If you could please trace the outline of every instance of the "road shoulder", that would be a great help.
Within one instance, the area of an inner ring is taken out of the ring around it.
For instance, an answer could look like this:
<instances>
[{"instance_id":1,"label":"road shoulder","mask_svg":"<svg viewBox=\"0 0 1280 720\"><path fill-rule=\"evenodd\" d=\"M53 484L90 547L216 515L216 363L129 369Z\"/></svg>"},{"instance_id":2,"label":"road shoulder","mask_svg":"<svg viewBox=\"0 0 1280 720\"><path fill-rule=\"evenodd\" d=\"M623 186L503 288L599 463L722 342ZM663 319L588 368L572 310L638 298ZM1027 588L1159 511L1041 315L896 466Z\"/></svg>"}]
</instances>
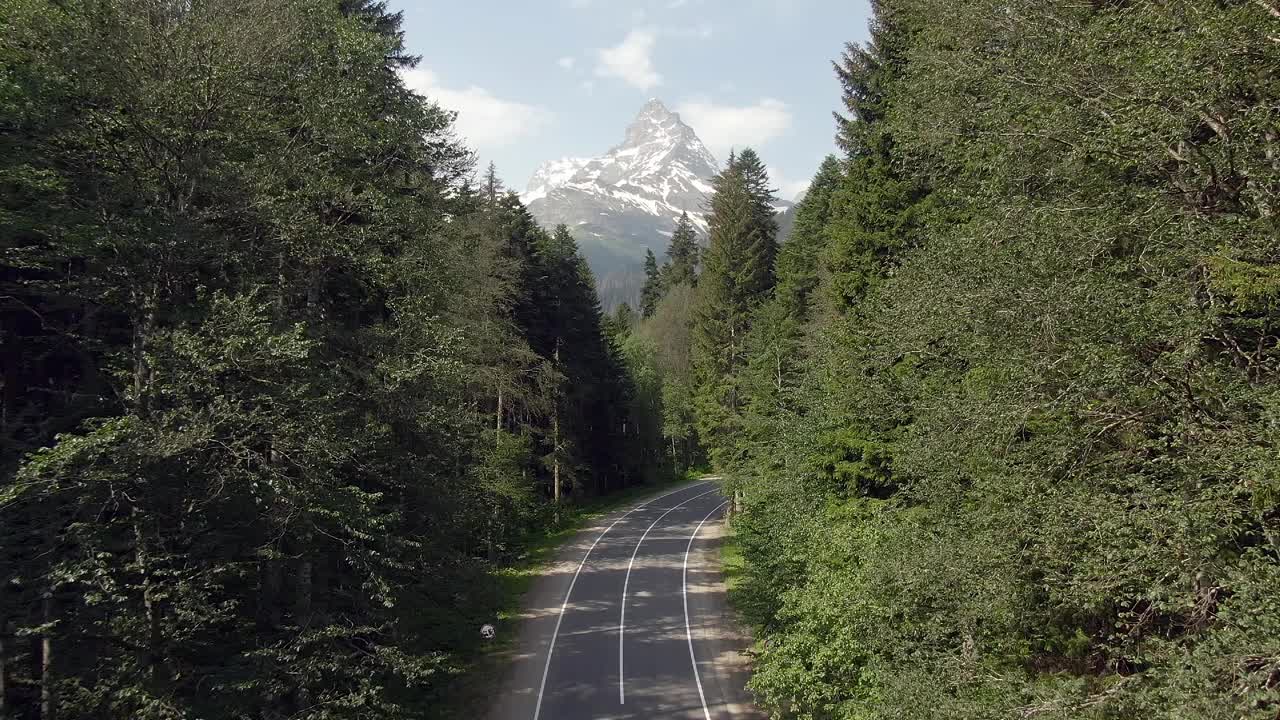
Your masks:
<instances>
[{"instance_id":1,"label":"road shoulder","mask_svg":"<svg viewBox=\"0 0 1280 720\"><path fill-rule=\"evenodd\" d=\"M722 559L722 551L729 532L729 520L727 516L717 522L704 525L691 553L690 567L714 568L713 572L706 573L702 588L690 595L690 612L702 620L695 634L700 669L704 672L703 682L707 685L708 696L722 699L721 712L712 717L731 717L737 720L763 720L767 716L756 707L746 685L751 676L752 661L749 651L754 641L750 629L730 603Z\"/></svg>"}]
</instances>

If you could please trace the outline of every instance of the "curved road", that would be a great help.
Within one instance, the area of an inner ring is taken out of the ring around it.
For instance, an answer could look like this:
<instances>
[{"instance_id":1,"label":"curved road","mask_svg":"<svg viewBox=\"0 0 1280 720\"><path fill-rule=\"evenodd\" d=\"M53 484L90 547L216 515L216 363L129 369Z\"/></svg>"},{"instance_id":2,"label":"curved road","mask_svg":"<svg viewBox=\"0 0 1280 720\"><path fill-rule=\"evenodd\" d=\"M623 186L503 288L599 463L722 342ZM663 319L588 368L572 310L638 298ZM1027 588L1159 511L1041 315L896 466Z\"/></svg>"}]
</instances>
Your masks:
<instances>
[{"instance_id":1,"label":"curved road","mask_svg":"<svg viewBox=\"0 0 1280 720\"><path fill-rule=\"evenodd\" d=\"M727 606L719 565L719 545L727 503L714 478L706 478L603 517L563 548L555 564L531 587L507 677L493 699L490 720L584 720L668 718L707 720L759 718L743 688L749 676L744 653L747 641L737 632Z\"/></svg>"}]
</instances>

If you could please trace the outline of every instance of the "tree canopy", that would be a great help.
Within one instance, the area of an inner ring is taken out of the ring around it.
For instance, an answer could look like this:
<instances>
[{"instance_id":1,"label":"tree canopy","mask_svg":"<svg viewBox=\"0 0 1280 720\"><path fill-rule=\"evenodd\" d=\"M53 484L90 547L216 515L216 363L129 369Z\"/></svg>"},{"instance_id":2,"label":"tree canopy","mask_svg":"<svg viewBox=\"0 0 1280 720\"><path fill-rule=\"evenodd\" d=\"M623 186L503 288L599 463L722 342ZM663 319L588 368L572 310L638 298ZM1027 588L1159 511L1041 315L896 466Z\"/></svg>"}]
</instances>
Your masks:
<instances>
[{"instance_id":1,"label":"tree canopy","mask_svg":"<svg viewBox=\"0 0 1280 720\"><path fill-rule=\"evenodd\" d=\"M0 521L0 716L19 718L404 718L429 716L475 651L475 629L504 601L490 573L514 556L527 534L554 526L560 507L641 481L630 373L603 328L593 280L568 233L541 230L491 169L478 188L472 180L473 155L453 135L453 113L407 89L396 71L416 61L405 53L399 17L380 2L55 3L11 0L0 15L0 233L5 239L0 277L0 354L4 368Z\"/></svg>"},{"instance_id":2,"label":"tree canopy","mask_svg":"<svg viewBox=\"0 0 1280 720\"><path fill-rule=\"evenodd\" d=\"M835 66L844 92L836 133L845 157L824 163L779 255L775 294L743 320L748 339L714 342L722 358L744 353L734 391L744 411L716 459L743 501L734 525L748 565L736 597L763 640L751 686L773 716L789 718L1271 718L1279 707L1280 493L1276 492L1277 314L1277 96L1277 12L1266 3L1062 3L879 0L869 44L849 47Z\"/></svg>"}]
</instances>

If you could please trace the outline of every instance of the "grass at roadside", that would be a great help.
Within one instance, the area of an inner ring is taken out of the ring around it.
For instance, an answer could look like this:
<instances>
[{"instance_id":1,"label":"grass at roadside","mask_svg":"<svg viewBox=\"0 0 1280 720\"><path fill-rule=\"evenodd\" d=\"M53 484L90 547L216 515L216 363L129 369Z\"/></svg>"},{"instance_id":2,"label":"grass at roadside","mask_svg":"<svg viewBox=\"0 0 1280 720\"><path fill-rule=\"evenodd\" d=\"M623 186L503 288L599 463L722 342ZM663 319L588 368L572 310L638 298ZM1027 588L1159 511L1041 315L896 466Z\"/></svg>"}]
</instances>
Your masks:
<instances>
[{"instance_id":1,"label":"grass at roadside","mask_svg":"<svg viewBox=\"0 0 1280 720\"><path fill-rule=\"evenodd\" d=\"M758 640L763 634L762 623L767 616L758 579L751 576L744 550L742 538L732 517L727 523L721 546L721 560L728 604L736 615L742 629Z\"/></svg>"},{"instance_id":2,"label":"grass at roadside","mask_svg":"<svg viewBox=\"0 0 1280 720\"><path fill-rule=\"evenodd\" d=\"M741 599L741 585L745 572L745 562L740 541L734 527L734 522L726 522L726 529L721 546L721 556L723 576L726 585L729 604L741 614L740 603Z\"/></svg>"},{"instance_id":3,"label":"grass at roadside","mask_svg":"<svg viewBox=\"0 0 1280 720\"><path fill-rule=\"evenodd\" d=\"M444 702L429 711L429 716L443 720L476 720L487 706L495 688L499 687L507 657L519 635L517 619L525 593L554 557L558 549L596 518L668 488L692 481L705 474L706 470L691 470L680 476L675 476L664 482L635 487L575 506L567 507L558 527L550 531L530 535L516 561L495 571L494 575L500 600L498 616L498 637L476 656L467 659L465 670L455 677Z\"/></svg>"}]
</instances>

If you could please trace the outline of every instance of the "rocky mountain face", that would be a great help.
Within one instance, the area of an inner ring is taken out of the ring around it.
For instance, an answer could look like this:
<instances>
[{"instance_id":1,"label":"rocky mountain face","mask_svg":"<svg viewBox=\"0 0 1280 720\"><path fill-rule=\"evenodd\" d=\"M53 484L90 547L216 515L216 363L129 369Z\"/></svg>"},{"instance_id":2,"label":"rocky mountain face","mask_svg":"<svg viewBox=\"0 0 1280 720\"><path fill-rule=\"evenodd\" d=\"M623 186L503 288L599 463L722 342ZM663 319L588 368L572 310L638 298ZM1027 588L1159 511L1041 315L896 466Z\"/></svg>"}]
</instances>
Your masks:
<instances>
[{"instance_id":1,"label":"rocky mountain face","mask_svg":"<svg viewBox=\"0 0 1280 720\"><path fill-rule=\"evenodd\" d=\"M622 143L596 158L564 158L544 163L535 172L521 198L534 217L549 231L562 222L569 228L596 275L602 305L610 311L624 300L636 307L644 280L642 266L646 249L652 250L661 264L669 239L680 214L686 211L704 238L707 230L706 210L712 189L711 181L720 165L692 129L658 100L649 100L627 129ZM789 228L792 203L781 199L777 203L781 242Z\"/></svg>"},{"instance_id":2,"label":"rocky mountain face","mask_svg":"<svg viewBox=\"0 0 1280 720\"><path fill-rule=\"evenodd\" d=\"M689 126L656 99L646 103L628 129L622 143L596 158L568 158L544 163L534 174L521 198L538 222L549 229L561 223L568 226L595 272L601 277L615 273L634 271L643 260L647 248L661 259L676 221L685 210L699 230L706 232L704 210L711 188L710 180L718 171L718 163Z\"/></svg>"}]
</instances>

